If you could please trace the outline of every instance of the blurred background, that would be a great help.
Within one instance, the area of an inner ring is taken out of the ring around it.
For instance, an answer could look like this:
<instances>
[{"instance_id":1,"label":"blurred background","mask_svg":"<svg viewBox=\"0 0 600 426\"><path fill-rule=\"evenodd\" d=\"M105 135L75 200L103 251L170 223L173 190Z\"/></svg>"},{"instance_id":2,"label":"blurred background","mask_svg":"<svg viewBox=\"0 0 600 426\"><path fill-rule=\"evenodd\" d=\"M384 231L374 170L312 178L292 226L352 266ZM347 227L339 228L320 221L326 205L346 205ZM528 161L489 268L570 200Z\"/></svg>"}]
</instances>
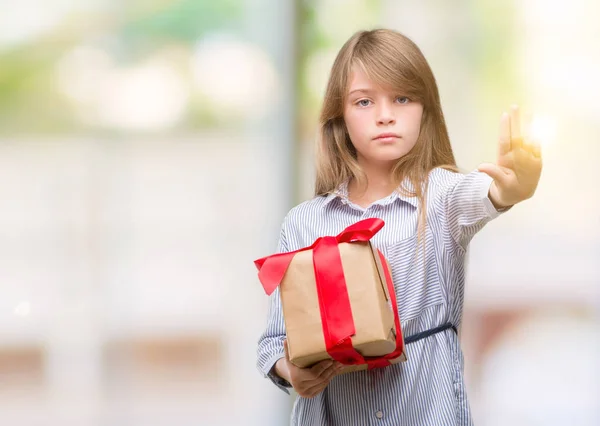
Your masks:
<instances>
[{"instance_id":1,"label":"blurred background","mask_svg":"<svg viewBox=\"0 0 600 426\"><path fill-rule=\"evenodd\" d=\"M266 322L267 300L258 281L252 260L274 252L281 222L289 208L312 196L314 139L321 99L333 58L345 40L358 30L385 26L405 33L421 47L436 75L457 161L465 172L494 159L500 114L514 102L535 114L534 127L544 146L545 167L537 195L486 227L471 244L462 337L467 384L476 425L600 425L599 390L600 178L600 49L599 4L590 0L525 1L273 0L76 0L1 0L0 15L0 425L287 425L293 399L262 378L255 368L256 342Z\"/></svg>"}]
</instances>

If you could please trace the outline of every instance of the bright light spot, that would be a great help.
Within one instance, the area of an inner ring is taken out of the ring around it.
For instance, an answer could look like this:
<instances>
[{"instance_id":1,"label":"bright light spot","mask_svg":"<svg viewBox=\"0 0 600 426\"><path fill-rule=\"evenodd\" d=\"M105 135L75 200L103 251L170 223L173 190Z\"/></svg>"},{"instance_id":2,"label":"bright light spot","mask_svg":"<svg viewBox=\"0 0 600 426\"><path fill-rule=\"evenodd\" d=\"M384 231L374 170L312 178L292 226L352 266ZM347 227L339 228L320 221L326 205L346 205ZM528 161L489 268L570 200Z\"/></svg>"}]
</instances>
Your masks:
<instances>
[{"instance_id":1,"label":"bright light spot","mask_svg":"<svg viewBox=\"0 0 600 426\"><path fill-rule=\"evenodd\" d=\"M542 116L534 115L531 122L530 127L530 138L540 143L542 148L551 145L555 142L557 133L556 125L554 121L547 117Z\"/></svg>"},{"instance_id":2,"label":"bright light spot","mask_svg":"<svg viewBox=\"0 0 600 426\"><path fill-rule=\"evenodd\" d=\"M134 68L112 72L104 83L102 92L97 104L99 121L109 126L135 130L156 130L171 127L183 116L189 100L189 93L185 83L179 73L166 62L156 60Z\"/></svg>"},{"instance_id":3,"label":"bright light spot","mask_svg":"<svg viewBox=\"0 0 600 426\"><path fill-rule=\"evenodd\" d=\"M226 116L231 112L252 118L259 118L263 116L278 103L280 96L280 80L271 59L263 50L251 44L225 37L213 37L198 43L192 61L192 67L195 84L201 94L207 97L211 107L217 115L222 114Z\"/></svg>"},{"instance_id":4,"label":"bright light spot","mask_svg":"<svg viewBox=\"0 0 600 426\"><path fill-rule=\"evenodd\" d=\"M14 309L14 314L18 316L25 317L29 315L31 311L30 303L26 301L19 303Z\"/></svg>"},{"instance_id":5,"label":"bright light spot","mask_svg":"<svg viewBox=\"0 0 600 426\"><path fill-rule=\"evenodd\" d=\"M128 130L159 130L172 127L183 117L189 101L189 89L184 79L173 63L173 59L160 57L160 53L153 58L141 64L126 68L118 68L107 53L90 47L79 47L68 54L60 61L57 71L58 84L63 93L77 104L77 112L87 123Z\"/></svg>"}]
</instances>

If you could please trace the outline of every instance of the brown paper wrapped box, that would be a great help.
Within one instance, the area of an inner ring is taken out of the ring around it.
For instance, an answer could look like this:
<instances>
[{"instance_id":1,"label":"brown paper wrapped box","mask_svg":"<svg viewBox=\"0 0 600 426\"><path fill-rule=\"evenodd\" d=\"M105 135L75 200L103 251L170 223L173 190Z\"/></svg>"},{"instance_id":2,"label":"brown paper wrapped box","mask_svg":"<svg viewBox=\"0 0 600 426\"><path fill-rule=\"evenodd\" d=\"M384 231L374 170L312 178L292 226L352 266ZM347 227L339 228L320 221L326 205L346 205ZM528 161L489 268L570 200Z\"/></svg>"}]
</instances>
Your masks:
<instances>
[{"instance_id":1,"label":"brown paper wrapped box","mask_svg":"<svg viewBox=\"0 0 600 426\"><path fill-rule=\"evenodd\" d=\"M339 243L338 247L340 254L356 332L352 339L353 347L364 357L382 356L393 352L396 347L396 339L393 309L385 279L384 267L389 268L389 264L382 265L377 250L368 242ZM306 250L295 254L280 285L280 294L283 310L290 361L299 367L308 367L322 360L331 359L326 349L315 279L312 250ZM346 366L342 373L366 369L367 365ZM406 361L405 351L401 355L389 362L394 363Z\"/></svg>"}]
</instances>

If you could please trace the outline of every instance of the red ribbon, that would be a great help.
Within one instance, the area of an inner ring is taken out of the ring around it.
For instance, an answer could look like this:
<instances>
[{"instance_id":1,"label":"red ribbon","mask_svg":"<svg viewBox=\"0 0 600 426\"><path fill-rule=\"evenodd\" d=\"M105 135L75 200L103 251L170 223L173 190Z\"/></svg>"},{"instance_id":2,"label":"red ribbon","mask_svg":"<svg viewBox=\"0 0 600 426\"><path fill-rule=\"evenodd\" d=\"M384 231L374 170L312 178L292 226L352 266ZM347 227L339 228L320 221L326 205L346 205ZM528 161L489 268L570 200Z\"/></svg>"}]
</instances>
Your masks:
<instances>
[{"instance_id":1,"label":"red ribbon","mask_svg":"<svg viewBox=\"0 0 600 426\"><path fill-rule=\"evenodd\" d=\"M255 264L259 271L258 276L268 296L279 286L291 261L296 253L313 249L313 262L324 337L328 354L334 359L346 365L367 364L369 369L383 367L390 364L389 360L396 358L403 353L403 343L393 283L383 254L378 250L392 304L396 333L396 348L392 353L379 357L364 357L353 348L351 338L356 333L338 245L343 242L368 241L385 225L382 219L372 218L360 221L348 227L335 237L320 237L310 246L291 252L277 254L256 260Z\"/></svg>"}]
</instances>

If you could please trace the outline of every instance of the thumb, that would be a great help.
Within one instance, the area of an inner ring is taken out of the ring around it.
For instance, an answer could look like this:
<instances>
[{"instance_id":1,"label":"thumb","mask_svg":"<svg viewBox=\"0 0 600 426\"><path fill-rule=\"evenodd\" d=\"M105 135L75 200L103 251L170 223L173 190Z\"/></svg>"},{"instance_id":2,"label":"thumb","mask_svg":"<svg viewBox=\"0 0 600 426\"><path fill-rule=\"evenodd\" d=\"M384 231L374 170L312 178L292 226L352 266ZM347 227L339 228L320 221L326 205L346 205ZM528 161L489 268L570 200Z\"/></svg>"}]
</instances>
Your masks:
<instances>
[{"instance_id":1,"label":"thumb","mask_svg":"<svg viewBox=\"0 0 600 426\"><path fill-rule=\"evenodd\" d=\"M485 173L498 182L502 182L506 174L500 167L494 164L490 163L484 163L478 166L478 171Z\"/></svg>"},{"instance_id":2,"label":"thumb","mask_svg":"<svg viewBox=\"0 0 600 426\"><path fill-rule=\"evenodd\" d=\"M283 342L285 358L289 361L289 356L287 340L286 338Z\"/></svg>"}]
</instances>

